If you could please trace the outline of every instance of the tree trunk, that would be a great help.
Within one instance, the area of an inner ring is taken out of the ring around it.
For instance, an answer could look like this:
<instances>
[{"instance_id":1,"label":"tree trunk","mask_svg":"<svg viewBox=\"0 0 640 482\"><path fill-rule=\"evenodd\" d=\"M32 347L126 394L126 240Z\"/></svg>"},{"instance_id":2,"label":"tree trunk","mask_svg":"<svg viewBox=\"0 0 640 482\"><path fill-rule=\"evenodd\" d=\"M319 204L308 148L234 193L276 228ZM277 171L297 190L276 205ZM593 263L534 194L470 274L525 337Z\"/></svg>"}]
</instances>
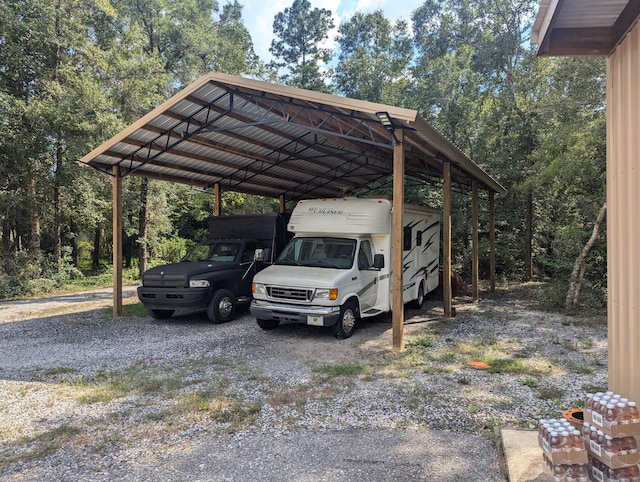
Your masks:
<instances>
[{"instance_id":1,"label":"tree trunk","mask_svg":"<svg viewBox=\"0 0 640 482\"><path fill-rule=\"evenodd\" d=\"M2 253L6 254L10 252L12 244L11 241L11 225L9 220L9 216L5 215L2 220Z\"/></svg>"},{"instance_id":2,"label":"tree trunk","mask_svg":"<svg viewBox=\"0 0 640 482\"><path fill-rule=\"evenodd\" d=\"M100 227L96 227L94 233L94 239L92 257L92 270L97 271L99 267L100 255L101 240L102 236L102 230Z\"/></svg>"},{"instance_id":3,"label":"tree trunk","mask_svg":"<svg viewBox=\"0 0 640 482\"><path fill-rule=\"evenodd\" d=\"M53 192L54 212L54 224L53 228L54 234L54 243L55 247L54 252L58 268L58 272L62 272L62 207L61 194L63 159L63 151L61 142L61 135L58 133L58 145L56 151L56 158L54 172Z\"/></svg>"},{"instance_id":4,"label":"tree trunk","mask_svg":"<svg viewBox=\"0 0 640 482\"><path fill-rule=\"evenodd\" d=\"M606 212L606 201L601 208L598 216L593 228L592 234L579 255L575 262L568 291L565 302L565 307L568 308L577 304L580 289L585 271L585 259L597 238L600 226L604 219Z\"/></svg>"},{"instance_id":5,"label":"tree trunk","mask_svg":"<svg viewBox=\"0 0 640 482\"><path fill-rule=\"evenodd\" d=\"M80 268L79 261L79 242L78 244L79 236L79 228L76 222L72 219L70 223L71 233L71 249L72 247L71 255L73 264L76 268Z\"/></svg>"},{"instance_id":6,"label":"tree trunk","mask_svg":"<svg viewBox=\"0 0 640 482\"><path fill-rule=\"evenodd\" d=\"M30 226L30 230L26 248L29 250L38 250L41 246L41 233L40 216L37 207L38 205L36 195L36 182L35 178L31 178L28 182L28 214Z\"/></svg>"},{"instance_id":7,"label":"tree trunk","mask_svg":"<svg viewBox=\"0 0 640 482\"><path fill-rule=\"evenodd\" d=\"M140 278L142 278L142 275L147 268L148 251L147 234L148 236L147 219L148 185L150 181L146 178L141 178L140 195L139 226L139 236L138 240L139 246L139 255L138 262Z\"/></svg>"},{"instance_id":8,"label":"tree trunk","mask_svg":"<svg viewBox=\"0 0 640 482\"><path fill-rule=\"evenodd\" d=\"M524 268L524 278L527 282L533 278L533 250L532 246L533 242L533 195L530 189L526 195L525 218L525 225Z\"/></svg>"}]
</instances>

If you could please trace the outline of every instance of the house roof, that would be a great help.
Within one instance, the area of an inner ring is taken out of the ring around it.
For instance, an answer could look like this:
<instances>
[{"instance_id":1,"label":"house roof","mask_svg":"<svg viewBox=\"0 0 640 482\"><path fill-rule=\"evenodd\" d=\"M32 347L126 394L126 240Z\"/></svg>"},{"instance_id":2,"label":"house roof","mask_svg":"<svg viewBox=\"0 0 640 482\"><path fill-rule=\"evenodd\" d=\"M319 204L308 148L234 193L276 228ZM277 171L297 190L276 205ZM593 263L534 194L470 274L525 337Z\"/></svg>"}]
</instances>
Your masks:
<instances>
[{"instance_id":1,"label":"house roof","mask_svg":"<svg viewBox=\"0 0 640 482\"><path fill-rule=\"evenodd\" d=\"M405 175L426 181L440 180L443 162L450 161L453 181L468 187L475 180L479 188L500 193L506 192L502 186L413 110L368 102L273 84L215 72L210 72L83 157L81 161L110 175L116 165L123 175L135 175L205 187L219 184L222 189L274 197L284 196L287 200L340 196L388 177L393 173L393 146L391 133L383 127L376 113L387 112L396 128L404 132Z\"/></svg>"},{"instance_id":2,"label":"house roof","mask_svg":"<svg viewBox=\"0 0 640 482\"><path fill-rule=\"evenodd\" d=\"M640 0L542 0L532 31L532 44L538 45L538 56L604 56L609 55L624 36L637 21L640 15Z\"/></svg>"}]
</instances>

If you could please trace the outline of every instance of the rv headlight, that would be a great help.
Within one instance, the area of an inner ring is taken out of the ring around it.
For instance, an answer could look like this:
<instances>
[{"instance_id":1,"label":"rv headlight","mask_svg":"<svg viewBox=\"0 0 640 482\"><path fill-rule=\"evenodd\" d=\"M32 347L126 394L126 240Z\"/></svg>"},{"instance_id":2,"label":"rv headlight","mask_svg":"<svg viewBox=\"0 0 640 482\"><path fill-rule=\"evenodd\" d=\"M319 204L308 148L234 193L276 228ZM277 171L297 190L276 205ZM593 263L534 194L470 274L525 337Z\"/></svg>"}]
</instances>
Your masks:
<instances>
[{"instance_id":1,"label":"rv headlight","mask_svg":"<svg viewBox=\"0 0 640 482\"><path fill-rule=\"evenodd\" d=\"M199 280L195 279L197 280L190 280L189 285L189 287L194 288L205 288L210 286L210 282L207 280Z\"/></svg>"},{"instance_id":2,"label":"rv headlight","mask_svg":"<svg viewBox=\"0 0 640 482\"><path fill-rule=\"evenodd\" d=\"M252 283L252 290L253 294L264 295L266 295L266 289L264 284L260 283L254 283L256 282Z\"/></svg>"},{"instance_id":3,"label":"rv headlight","mask_svg":"<svg viewBox=\"0 0 640 482\"><path fill-rule=\"evenodd\" d=\"M330 289L316 289L315 295L315 299L328 300L336 300L338 297L338 289L336 288L332 288Z\"/></svg>"}]
</instances>

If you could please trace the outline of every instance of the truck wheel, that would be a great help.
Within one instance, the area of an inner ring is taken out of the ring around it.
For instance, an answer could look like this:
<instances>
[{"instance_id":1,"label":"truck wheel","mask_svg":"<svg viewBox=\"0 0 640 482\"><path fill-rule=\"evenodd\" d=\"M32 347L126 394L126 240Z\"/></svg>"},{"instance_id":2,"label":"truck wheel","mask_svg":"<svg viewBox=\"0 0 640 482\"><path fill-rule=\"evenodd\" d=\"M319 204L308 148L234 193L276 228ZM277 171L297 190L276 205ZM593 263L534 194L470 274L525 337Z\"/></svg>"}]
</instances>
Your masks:
<instances>
[{"instance_id":1,"label":"truck wheel","mask_svg":"<svg viewBox=\"0 0 640 482\"><path fill-rule=\"evenodd\" d=\"M150 315L155 319L166 319L171 318L174 313L175 310L149 309L151 310L148 310Z\"/></svg>"},{"instance_id":2,"label":"truck wheel","mask_svg":"<svg viewBox=\"0 0 640 482\"><path fill-rule=\"evenodd\" d=\"M232 292L226 289L222 289L215 291L207 307L207 315L210 321L217 324L227 322L234 318L236 307L236 299Z\"/></svg>"},{"instance_id":3,"label":"truck wheel","mask_svg":"<svg viewBox=\"0 0 640 482\"><path fill-rule=\"evenodd\" d=\"M357 318L355 305L351 302L347 302L341 307L340 318L333 327L333 333L336 338L341 339L349 338L353 333Z\"/></svg>"},{"instance_id":4,"label":"truck wheel","mask_svg":"<svg viewBox=\"0 0 640 482\"><path fill-rule=\"evenodd\" d=\"M279 325L280 321L278 320L272 320L256 319L257 323L262 329L269 330L275 329Z\"/></svg>"},{"instance_id":5,"label":"truck wheel","mask_svg":"<svg viewBox=\"0 0 640 482\"><path fill-rule=\"evenodd\" d=\"M424 292L424 284L425 283L421 282L418 289L418 294L416 299L411 301L409 306L413 309L421 309L424 302L425 297Z\"/></svg>"}]
</instances>

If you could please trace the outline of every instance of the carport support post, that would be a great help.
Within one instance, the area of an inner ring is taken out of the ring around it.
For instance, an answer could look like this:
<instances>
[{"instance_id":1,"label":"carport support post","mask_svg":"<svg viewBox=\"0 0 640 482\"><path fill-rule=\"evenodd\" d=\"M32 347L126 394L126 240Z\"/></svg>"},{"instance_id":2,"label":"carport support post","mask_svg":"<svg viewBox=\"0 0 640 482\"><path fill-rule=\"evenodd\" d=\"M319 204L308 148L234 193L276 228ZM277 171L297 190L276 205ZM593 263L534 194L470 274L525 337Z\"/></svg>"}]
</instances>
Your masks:
<instances>
[{"instance_id":1,"label":"carport support post","mask_svg":"<svg viewBox=\"0 0 640 482\"><path fill-rule=\"evenodd\" d=\"M113 177L112 185L113 239L112 243L113 257L113 317L118 317L122 316L122 277L123 273L122 262L122 182L119 166L115 165L112 169Z\"/></svg>"},{"instance_id":2,"label":"carport support post","mask_svg":"<svg viewBox=\"0 0 640 482\"><path fill-rule=\"evenodd\" d=\"M495 244L495 194L492 190L489 193L489 219L490 241L490 277L491 293L495 292L496 278L496 267Z\"/></svg>"},{"instance_id":3,"label":"carport support post","mask_svg":"<svg viewBox=\"0 0 640 482\"><path fill-rule=\"evenodd\" d=\"M472 297L473 301L478 301L479 281L479 244L478 219L479 215L478 202L478 192L477 181L473 180L472 183Z\"/></svg>"},{"instance_id":4,"label":"carport support post","mask_svg":"<svg viewBox=\"0 0 640 482\"><path fill-rule=\"evenodd\" d=\"M402 284L403 272L403 231L404 177L404 156L403 131L399 128L395 133L393 152L393 185L392 250L391 256L392 260L392 316L393 348L400 351L404 350L403 328L404 318L403 288Z\"/></svg>"},{"instance_id":5,"label":"carport support post","mask_svg":"<svg viewBox=\"0 0 640 482\"><path fill-rule=\"evenodd\" d=\"M444 311L445 318L450 318L452 313L451 271L452 263L452 251L451 244L452 240L451 229L451 166L450 162L443 162L443 230L442 234L443 238L443 285L442 289L443 293Z\"/></svg>"},{"instance_id":6,"label":"carport support post","mask_svg":"<svg viewBox=\"0 0 640 482\"><path fill-rule=\"evenodd\" d=\"M214 187L214 216L220 216L221 214L221 193L220 184L215 182Z\"/></svg>"}]
</instances>

